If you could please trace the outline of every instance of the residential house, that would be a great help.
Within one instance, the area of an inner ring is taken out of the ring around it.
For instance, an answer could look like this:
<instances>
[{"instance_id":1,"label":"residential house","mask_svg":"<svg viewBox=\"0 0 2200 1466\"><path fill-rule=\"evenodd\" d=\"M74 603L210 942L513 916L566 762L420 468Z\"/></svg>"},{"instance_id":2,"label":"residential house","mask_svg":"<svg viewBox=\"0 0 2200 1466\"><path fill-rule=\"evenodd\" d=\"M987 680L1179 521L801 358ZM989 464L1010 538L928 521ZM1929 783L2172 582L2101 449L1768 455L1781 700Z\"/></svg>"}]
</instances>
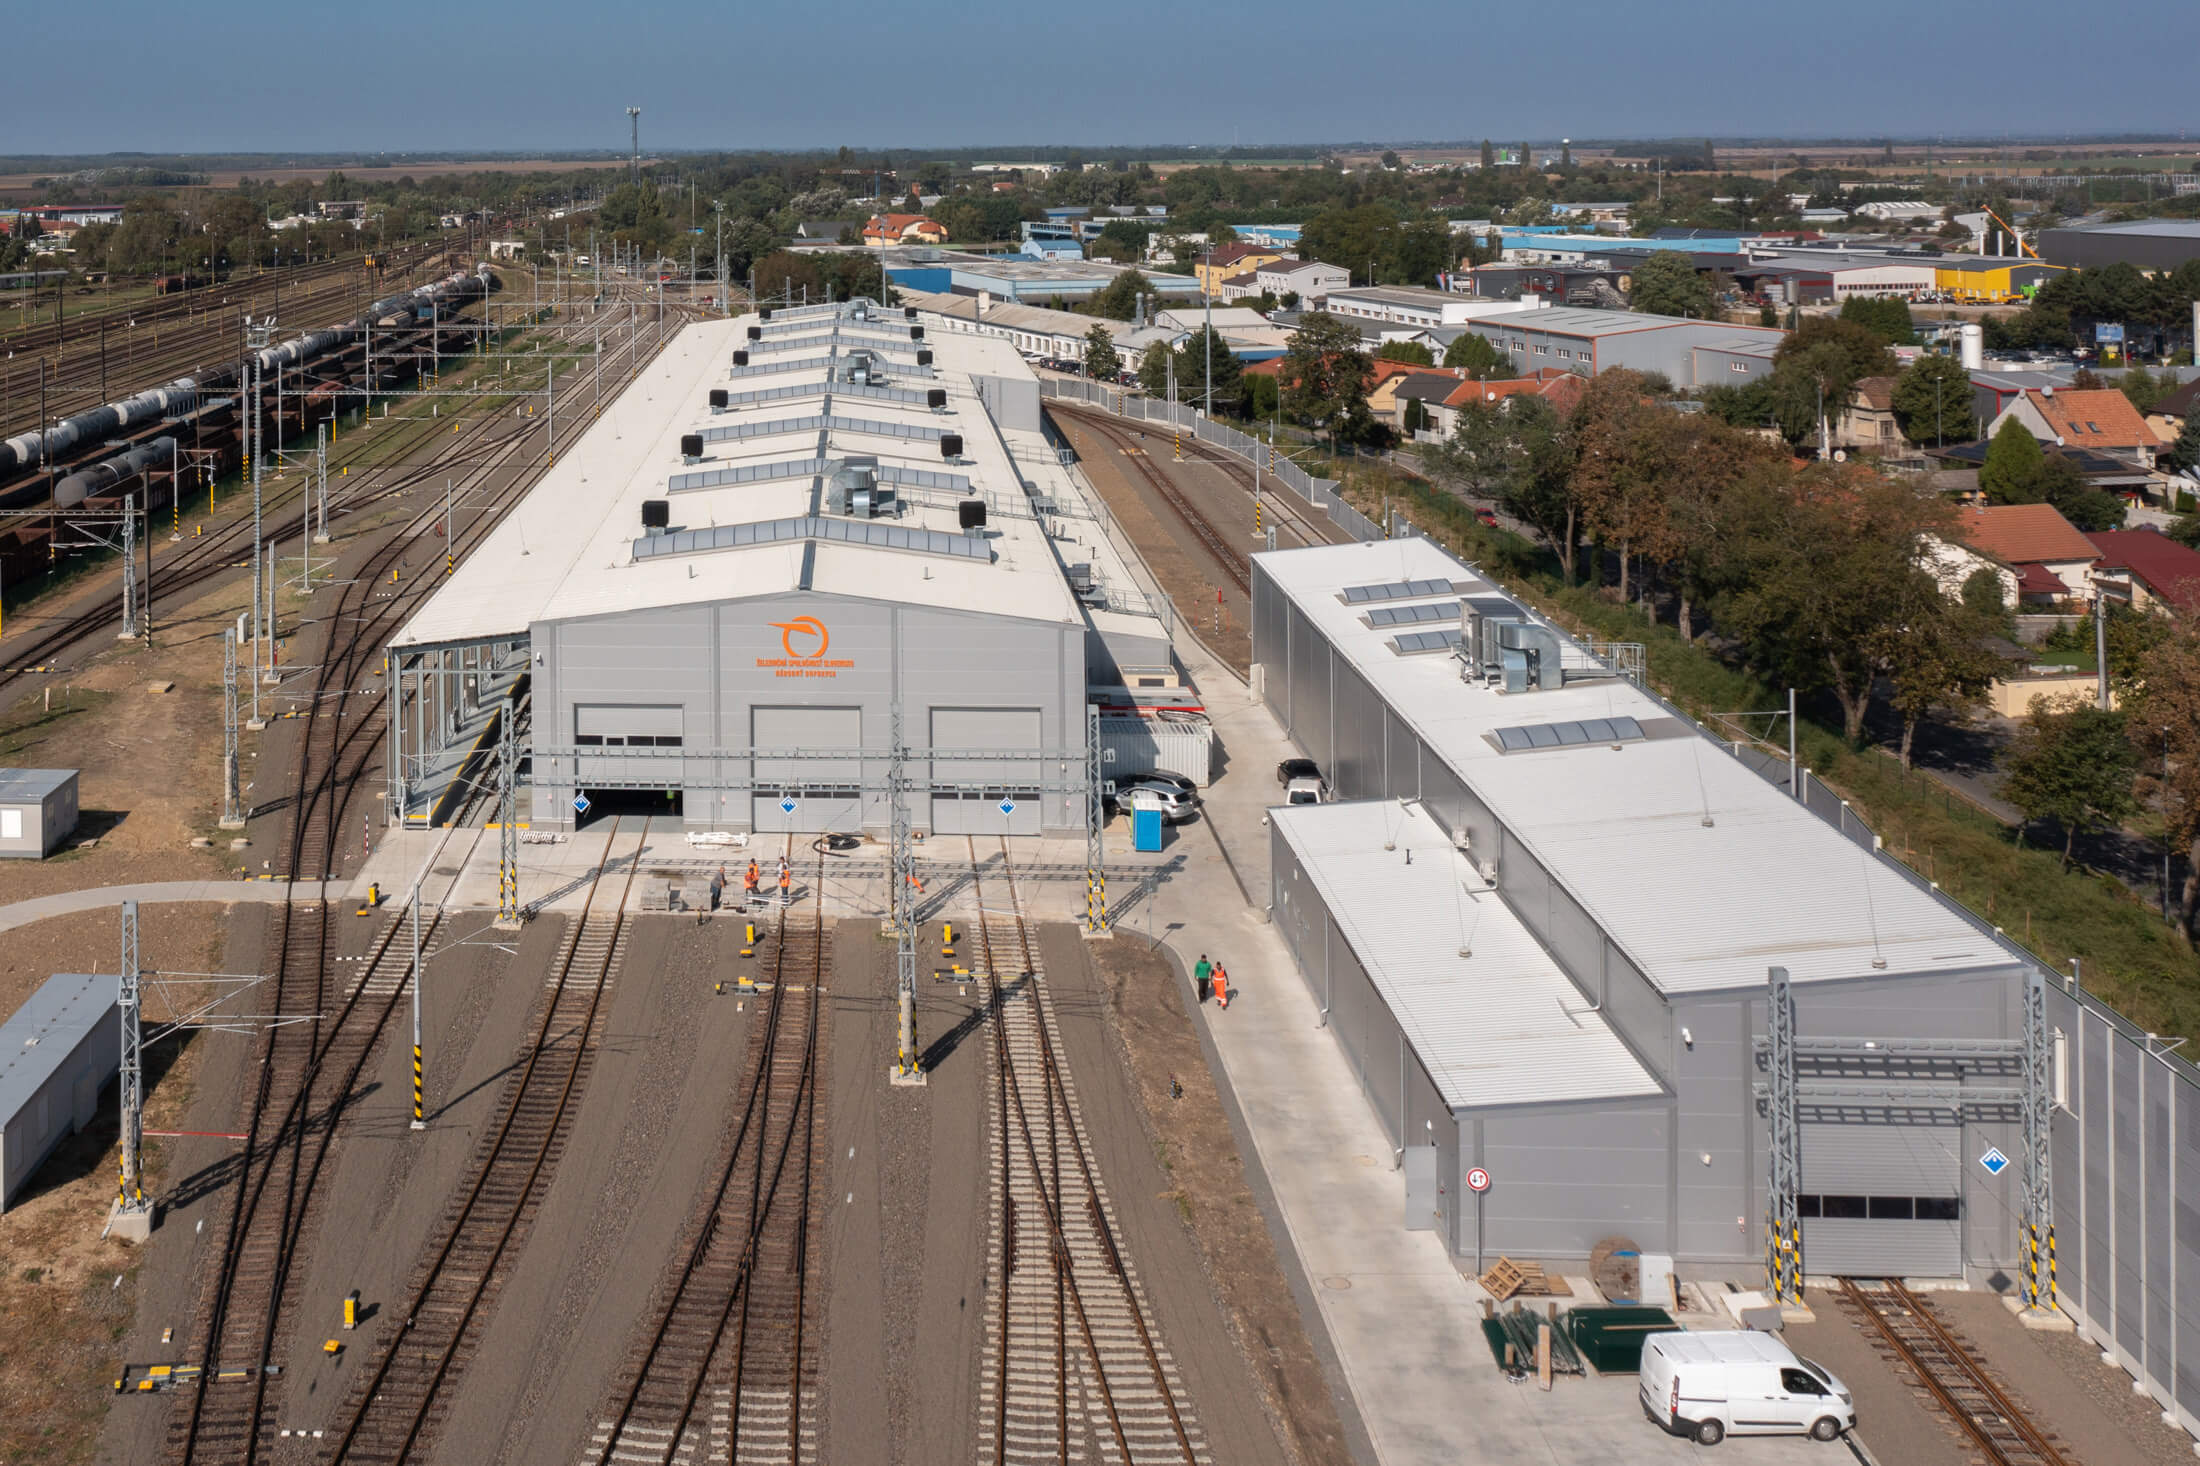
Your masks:
<instances>
[{"instance_id":1,"label":"residential house","mask_svg":"<svg viewBox=\"0 0 2200 1466\"><path fill-rule=\"evenodd\" d=\"M889 213L871 216L862 228L862 240L867 247L880 248L905 244L937 245L945 242L948 236L944 228L924 214Z\"/></svg>"},{"instance_id":2,"label":"residential house","mask_svg":"<svg viewBox=\"0 0 2200 1466\"><path fill-rule=\"evenodd\" d=\"M1260 266L1283 258L1281 250L1245 243L1234 243L1209 249L1194 260L1194 272L1205 294L1219 295L1222 282L1257 270Z\"/></svg>"},{"instance_id":3,"label":"residential house","mask_svg":"<svg viewBox=\"0 0 2200 1466\"><path fill-rule=\"evenodd\" d=\"M1320 309L1325 305L1331 293L1349 287L1350 275L1346 269L1322 262L1283 257L1260 266L1254 272L1257 290L1272 293L1279 302L1294 294L1298 297L1298 307L1302 309Z\"/></svg>"},{"instance_id":4,"label":"residential house","mask_svg":"<svg viewBox=\"0 0 2200 1466\"><path fill-rule=\"evenodd\" d=\"M2200 409L2200 377L2196 377L2164 395L2147 415L2147 421L2161 447L2166 448L2178 440L2187 419Z\"/></svg>"},{"instance_id":5,"label":"residential house","mask_svg":"<svg viewBox=\"0 0 2200 1466\"><path fill-rule=\"evenodd\" d=\"M1969 505L1959 510L1954 530L1960 543L1986 562L2014 573L2014 601L2021 607L2048 610L2067 603L2089 604L2092 596L2091 572L2102 555L2090 539L2067 521L2051 504ZM1940 557L1947 570L1938 571L1943 589L1955 594L1974 566L1958 554Z\"/></svg>"},{"instance_id":6,"label":"residential house","mask_svg":"<svg viewBox=\"0 0 2200 1466\"><path fill-rule=\"evenodd\" d=\"M1445 402L1462 388L1461 373L1451 369L1422 369L1403 376L1393 378L1385 385L1389 388L1390 424L1402 434L1407 432L1408 404L1420 402L1422 414L1420 431L1427 432L1435 428L1437 416Z\"/></svg>"},{"instance_id":7,"label":"residential house","mask_svg":"<svg viewBox=\"0 0 2200 1466\"><path fill-rule=\"evenodd\" d=\"M2093 568L2093 584L2102 596L2140 610L2169 609L2200 614L2200 554L2150 527L2130 530L2097 532L2086 536L2101 556Z\"/></svg>"},{"instance_id":8,"label":"residential house","mask_svg":"<svg viewBox=\"0 0 2200 1466\"><path fill-rule=\"evenodd\" d=\"M1422 378L1413 395L1425 403L1439 403L1460 385L1465 373L1455 369L1431 368L1401 362L1377 360L1373 363L1374 377L1366 400L1370 414L1377 421L1401 430L1404 401L1397 395L1407 382Z\"/></svg>"},{"instance_id":9,"label":"residential house","mask_svg":"<svg viewBox=\"0 0 2200 1466\"><path fill-rule=\"evenodd\" d=\"M1586 380L1577 373L1546 367L1527 377L1468 381L1459 384L1442 402L1432 406L1430 432L1439 438L1451 435L1462 409L1472 402L1506 405L1516 398L1530 396L1543 398L1562 416L1572 412L1585 390Z\"/></svg>"},{"instance_id":10,"label":"residential house","mask_svg":"<svg viewBox=\"0 0 2200 1466\"><path fill-rule=\"evenodd\" d=\"M1892 397L1897 378L1891 375L1866 377L1857 382L1847 408L1833 428L1833 440L1838 447L1890 455L1900 451L1905 441L1894 416Z\"/></svg>"},{"instance_id":11,"label":"residential house","mask_svg":"<svg viewBox=\"0 0 2200 1466\"><path fill-rule=\"evenodd\" d=\"M2040 442L2112 454L2144 469L2152 469L2159 439L2127 397L2117 389L2068 389L2043 388L2024 391L2009 402L1983 434L1990 441L2006 421L2019 421Z\"/></svg>"}]
</instances>

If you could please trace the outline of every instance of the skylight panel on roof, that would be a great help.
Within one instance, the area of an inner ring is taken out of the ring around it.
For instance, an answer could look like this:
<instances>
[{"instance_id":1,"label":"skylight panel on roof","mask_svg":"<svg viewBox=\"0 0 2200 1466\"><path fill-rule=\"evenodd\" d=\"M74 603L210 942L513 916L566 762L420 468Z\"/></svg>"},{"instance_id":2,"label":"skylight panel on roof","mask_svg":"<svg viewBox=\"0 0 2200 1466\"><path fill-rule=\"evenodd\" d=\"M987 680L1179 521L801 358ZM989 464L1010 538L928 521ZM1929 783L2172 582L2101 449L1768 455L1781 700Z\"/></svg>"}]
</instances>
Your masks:
<instances>
[{"instance_id":1,"label":"skylight panel on roof","mask_svg":"<svg viewBox=\"0 0 2200 1466\"><path fill-rule=\"evenodd\" d=\"M791 541L823 540L987 562L993 557L989 544L979 537L873 521L816 516L803 516L722 526L643 537L632 542L633 557L640 560Z\"/></svg>"},{"instance_id":2,"label":"skylight panel on roof","mask_svg":"<svg viewBox=\"0 0 2200 1466\"><path fill-rule=\"evenodd\" d=\"M1458 646L1462 640L1462 633L1456 630L1405 633L1391 639L1389 645L1394 653L1402 656L1427 654L1447 651Z\"/></svg>"},{"instance_id":3,"label":"skylight panel on roof","mask_svg":"<svg viewBox=\"0 0 2200 1466\"><path fill-rule=\"evenodd\" d=\"M805 477L824 472L831 462L826 459L813 457L772 463L735 465L672 475L668 481L668 492L676 493L726 485Z\"/></svg>"},{"instance_id":4,"label":"skylight panel on roof","mask_svg":"<svg viewBox=\"0 0 2200 1466\"><path fill-rule=\"evenodd\" d=\"M1636 718L1625 716L1503 727L1493 730L1490 736L1501 752L1508 754L1552 748L1618 744L1646 740L1646 735Z\"/></svg>"},{"instance_id":5,"label":"skylight panel on roof","mask_svg":"<svg viewBox=\"0 0 2200 1466\"><path fill-rule=\"evenodd\" d=\"M1362 586L1348 587L1342 591L1342 597L1347 604L1357 604L1453 594L1453 582L1447 579L1421 579Z\"/></svg>"},{"instance_id":6,"label":"skylight panel on roof","mask_svg":"<svg viewBox=\"0 0 2200 1466\"><path fill-rule=\"evenodd\" d=\"M1423 603L1414 605L1377 607L1369 611L1365 619L1370 628L1406 625L1458 619L1459 612L1456 604Z\"/></svg>"}]
</instances>

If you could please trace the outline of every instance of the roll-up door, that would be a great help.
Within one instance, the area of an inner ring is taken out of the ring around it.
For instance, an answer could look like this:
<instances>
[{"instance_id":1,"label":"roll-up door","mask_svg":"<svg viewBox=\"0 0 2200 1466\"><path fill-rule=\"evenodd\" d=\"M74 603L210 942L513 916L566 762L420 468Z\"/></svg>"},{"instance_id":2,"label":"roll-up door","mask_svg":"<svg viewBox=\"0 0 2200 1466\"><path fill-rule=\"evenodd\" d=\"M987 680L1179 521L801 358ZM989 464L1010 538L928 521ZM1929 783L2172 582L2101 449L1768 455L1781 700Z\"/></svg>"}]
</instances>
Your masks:
<instances>
[{"instance_id":1,"label":"roll-up door","mask_svg":"<svg viewBox=\"0 0 2200 1466\"><path fill-rule=\"evenodd\" d=\"M1041 762L1030 757L992 758L976 756L952 759L934 758L931 771L933 786L931 828L934 834L1035 835L1041 832ZM1041 749L1041 715L1037 708L934 708L931 712L931 747L936 750L980 751L996 749L1028 754Z\"/></svg>"},{"instance_id":2,"label":"roll-up door","mask_svg":"<svg viewBox=\"0 0 2200 1466\"><path fill-rule=\"evenodd\" d=\"M1805 1121L1801 1127L1803 1158L1800 1201L1806 1273L1818 1275L1952 1277L1961 1275L1961 1128L1951 1121L1944 1124L1893 1123L1880 1118L1851 1121Z\"/></svg>"},{"instance_id":3,"label":"roll-up door","mask_svg":"<svg viewBox=\"0 0 2200 1466\"><path fill-rule=\"evenodd\" d=\"M758 756L755 761L756 788L753 797L753 828L759 832L858 832L862 827L862 759ZM821 750L862 748L861 709L854 707L757 707L752 708L752 745L755 749L813 754Z\"/></svg>"}]
</instances>

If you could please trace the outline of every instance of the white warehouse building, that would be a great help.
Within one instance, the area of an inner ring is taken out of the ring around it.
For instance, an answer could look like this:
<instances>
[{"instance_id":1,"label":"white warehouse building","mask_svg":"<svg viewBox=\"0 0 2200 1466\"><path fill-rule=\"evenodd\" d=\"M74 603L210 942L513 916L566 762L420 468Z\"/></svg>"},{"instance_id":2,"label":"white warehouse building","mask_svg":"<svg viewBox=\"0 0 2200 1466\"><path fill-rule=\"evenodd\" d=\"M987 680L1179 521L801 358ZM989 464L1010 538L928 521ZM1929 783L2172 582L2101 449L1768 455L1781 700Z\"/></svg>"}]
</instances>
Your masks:
<instances>
[{"instance_id":1,"label":"white warehouse building","mask_svg":"<svg viewBox=\"0 0 2200 1466\"><path fill-rule=\"evenodd\" d=\"M877 833L889 828L888 775L905 777L912 827L934 833L1081 832L1092 688L1121 684L1121 668L1172 665L1165 626L1112 549L1041 418L1037 381L1009 342L987 336L927 334L914 311L857 302L694 323L682 329L405 627L392 646L393 808L412 821L433 820L483 708L523 667L530 684L532 824L557 828L621 807L677 814L689 829Z\"/></svg>"}]
</instances>

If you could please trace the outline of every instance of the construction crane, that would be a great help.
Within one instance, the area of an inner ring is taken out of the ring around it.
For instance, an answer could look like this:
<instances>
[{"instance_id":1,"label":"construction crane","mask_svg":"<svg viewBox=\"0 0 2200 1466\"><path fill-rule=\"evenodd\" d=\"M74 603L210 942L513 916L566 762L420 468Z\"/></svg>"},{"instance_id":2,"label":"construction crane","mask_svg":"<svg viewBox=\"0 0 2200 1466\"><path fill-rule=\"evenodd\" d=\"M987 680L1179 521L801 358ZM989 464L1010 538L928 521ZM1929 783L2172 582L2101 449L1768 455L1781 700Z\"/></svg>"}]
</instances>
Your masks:
<instances>
[{"instance_id":1,"label":"construction crane","mask_svg":"<svg viewBox=\"0 0 2200 1466\"><path fill-rule=\"evenodd\" d=\"M1981 204L1981 209L2013 239L2022 253L2028 255L2035 261L2045 263L2036 251L2024 239L2022 235L2014 226L2003 220L1988 206Z\"/></svg>"}]
</instances>

